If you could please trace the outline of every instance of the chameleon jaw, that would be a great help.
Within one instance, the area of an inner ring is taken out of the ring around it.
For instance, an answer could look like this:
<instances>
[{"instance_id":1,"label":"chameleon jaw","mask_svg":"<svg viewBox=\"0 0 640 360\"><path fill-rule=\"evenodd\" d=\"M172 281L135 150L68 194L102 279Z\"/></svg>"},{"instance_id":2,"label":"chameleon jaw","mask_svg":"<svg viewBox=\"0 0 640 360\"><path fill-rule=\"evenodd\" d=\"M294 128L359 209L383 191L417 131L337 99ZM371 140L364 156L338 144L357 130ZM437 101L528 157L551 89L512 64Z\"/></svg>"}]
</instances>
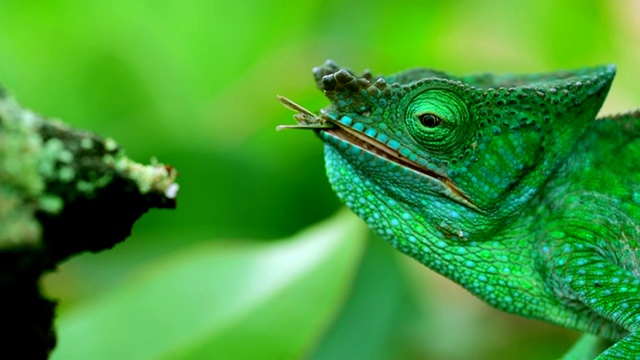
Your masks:
<instances>
[{"instance_id":1,"label":"chameleon jaw","mask_svg":"<svg viewBox=\"0 0 640 360\"><path fill-rule=\"evenodd\" d=\"M281 125L275 128L278 131L285 129L304 129L321 131L370 153L401 166L412 170L422 175L438 181L444 185L450 192L452 198L465 205L475 210L479 210L477 207L465 193L455 185L451 179L446 176L430 170L407 158L394 149L379 141L353 129L348 126L326 116L321 115L317 115L287 98L278 95L278 100L286 107L297 112L293 118L299 123L296 125Z\"/></svg>"},{"instance_id":2,"label":"chameleon jaw","mask_svg":"<svg viewBox=\"0 0 640 360\"><path fill-rule=\"evenodd\" d=\"M406 168L410 169L422 175L436 180L443 184L450 192L453 198L463 204L475 210L479 210L477 207L465 193L455 185L451 179L446 176L430 170L405 157L397 151L393 149L373 138L367 136L339 122L332 119L326 119L327 122L335 126L321 131L377 156Z\"/></svg>"}]
</instances>

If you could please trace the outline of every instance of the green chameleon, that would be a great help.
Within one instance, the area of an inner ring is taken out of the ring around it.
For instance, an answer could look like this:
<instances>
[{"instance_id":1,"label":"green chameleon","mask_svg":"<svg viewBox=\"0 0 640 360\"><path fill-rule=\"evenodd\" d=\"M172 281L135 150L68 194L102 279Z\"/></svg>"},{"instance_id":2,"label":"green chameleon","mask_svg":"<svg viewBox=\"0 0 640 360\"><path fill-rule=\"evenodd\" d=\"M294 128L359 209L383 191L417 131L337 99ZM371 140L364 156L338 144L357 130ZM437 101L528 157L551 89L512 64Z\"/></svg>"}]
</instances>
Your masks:
<instances>
[{"instance_id":1,"label":"green chameleon","mask_svg":"<svg viewBox=\"0 0 640 360\"><path fill-rule=\"evenodd\" d=\"M595 120L616 73L613 65L541 74L513 75L483 74L457 77L427 69L415 69L388 76L373 76L368 70L361 77L329 61L313 70L317 85L332 102L317 115L283 97L279 100L298 113L294 116L299 124L279 127L312 129L325 144L326 171L331 184L340 199L394 247L455 282L489 304L504 311L556 324L586 333L564 359L631 359L640 357L640 111Z\"/></svg>"}]
</instances>

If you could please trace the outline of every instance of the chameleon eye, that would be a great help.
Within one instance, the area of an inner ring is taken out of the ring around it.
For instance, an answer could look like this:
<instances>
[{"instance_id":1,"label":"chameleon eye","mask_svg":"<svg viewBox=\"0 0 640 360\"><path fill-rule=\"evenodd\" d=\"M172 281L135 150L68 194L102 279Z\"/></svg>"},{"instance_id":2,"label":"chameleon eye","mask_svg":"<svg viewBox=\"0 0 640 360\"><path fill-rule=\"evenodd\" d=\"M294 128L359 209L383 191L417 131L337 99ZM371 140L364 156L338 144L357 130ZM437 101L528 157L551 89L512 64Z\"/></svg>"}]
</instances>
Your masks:
<instances>
[{"instance_id":1,"label":"chameleon eye","mask_svg":"<svg viewBox=\"0 0 640 360\"><path fill-rule=\"evenodd\" d=\"M440 125L442 121L439 117L433 114L429 113L425 113L425 114L418 115L418 120L420 121L421 125L427 128L434 128Z\"/></svg>"},{"instance_id":2,"label":"chameleon eye","mask_svg":"<svg viewBox=\"0 0 640 360\"><path fill-rule=\"evenodd\" d=\"M455 93L442 89L427 89L410 98L405 111L405 119L408 131L415 140L427 150L434 153L444 153L463 143L463 138L472 131L469 121L469 114L467 106Z\"/></svg>"}]
</instances>

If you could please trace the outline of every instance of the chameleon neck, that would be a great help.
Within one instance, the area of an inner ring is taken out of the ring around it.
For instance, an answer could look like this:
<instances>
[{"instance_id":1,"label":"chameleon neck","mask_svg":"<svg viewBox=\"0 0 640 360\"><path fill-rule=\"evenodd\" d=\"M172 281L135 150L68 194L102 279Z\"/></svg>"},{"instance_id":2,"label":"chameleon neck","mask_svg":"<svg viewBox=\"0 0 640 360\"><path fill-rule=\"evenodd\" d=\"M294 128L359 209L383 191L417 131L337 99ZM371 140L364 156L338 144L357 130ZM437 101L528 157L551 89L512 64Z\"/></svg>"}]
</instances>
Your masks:
<instances>
[{"instance_id":1,"label":"chameleon neck","mask_svg":"<svg viewBox=\"0 0 640 360\"><path fill-rule=\"evenodd\" d=\"M438 273L456 282L487 303L501 310L528 317L547 321L578 330L592 332L612 340L619 339L624 330L592 313L581 314L581 305L561 301L542 276L540 268L546 264L540 256L536 244L536 234L544 233L545 229L538 228L552 207L544 204L546 197L541 195L532 199L533 206L528 207L515 219L511 219L512 226L501 228L499 223L488 226L486 231L494 231L486 242L466 238L463 234L431 234L429 229L442 229L442 227L426 226L431 219L423 215L424 209L409 208L406 202L398 201L373 180L365 176L358 176L359 172L331 145L325 145L325 158L328 177L336 194L376 232L398 250L412 257Z\"/></svg>"},{"instance_id":2,"label":"chameleon neck","mask_svg":"<svg viewBox=\"0 0 640 360\"><path fill-rule=\"evenodd\" d=\"M345 204L368 223L370 227L397 249L409 255L435 271L458 283L490 304L506 311L530 314L538 312L537 308L530 305L541 301L544 290L542 279L537 275L531 252L533 237L509 237L506 230L503 234L497 233L488 241L477 241L467 238L463 232L457 233L453 231L434 233L428 232L442 230L446 224L437 224L438 226L426 226L438 219L437 217L426 218L425 214L433 213L426 211L445 206L430 199L425 200L426 208L413 208L405 202L396 200L397 196L390 196L386 190L370 177L364 176L331 145L325 145L325 158L328 177L334 190ZM478 224L498 232L498 224L490 225ZM510 231L511 234L531 234L526 229L516 232ZM541 303L539 312L544 310L546 304ZM529 226L526 222L522 221L522 227ZM440 210L451 214L453 210ZM406 171L401 169L391 170Z\"/></svg>"}]
</instances>

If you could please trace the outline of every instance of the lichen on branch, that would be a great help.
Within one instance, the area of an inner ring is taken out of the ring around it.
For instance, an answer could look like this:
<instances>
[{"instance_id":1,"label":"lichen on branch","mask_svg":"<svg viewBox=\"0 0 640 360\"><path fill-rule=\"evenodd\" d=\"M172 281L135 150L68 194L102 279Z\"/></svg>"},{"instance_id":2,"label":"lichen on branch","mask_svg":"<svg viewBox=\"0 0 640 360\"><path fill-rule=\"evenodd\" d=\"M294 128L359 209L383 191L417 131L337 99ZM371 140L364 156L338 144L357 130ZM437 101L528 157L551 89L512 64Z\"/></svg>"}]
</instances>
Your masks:
<instances>
[{"instance_id":1,"label":"lichen on branch","mask_svg":"<svg viewBox=\"0 0 640 360\"><path fill-rule=\"evenodd\" d=\"M178 189L177 172L173 167L161 164L154 160L150 165L139 164L128 158L122 148L111 138L105 139L93 133L74 129L57 120L48 120L22 107L0 87L0 295L0 317L2 321L0 332L11 335L0 349L0 357L14 347L27 358L45 358L56 343L52 327L53 303L40 295L37 283L40 276L71 255L87 251L99 251L110 248L128 236L135 221L150 208L174 208Z\"/></svg>"}]
</instances>

